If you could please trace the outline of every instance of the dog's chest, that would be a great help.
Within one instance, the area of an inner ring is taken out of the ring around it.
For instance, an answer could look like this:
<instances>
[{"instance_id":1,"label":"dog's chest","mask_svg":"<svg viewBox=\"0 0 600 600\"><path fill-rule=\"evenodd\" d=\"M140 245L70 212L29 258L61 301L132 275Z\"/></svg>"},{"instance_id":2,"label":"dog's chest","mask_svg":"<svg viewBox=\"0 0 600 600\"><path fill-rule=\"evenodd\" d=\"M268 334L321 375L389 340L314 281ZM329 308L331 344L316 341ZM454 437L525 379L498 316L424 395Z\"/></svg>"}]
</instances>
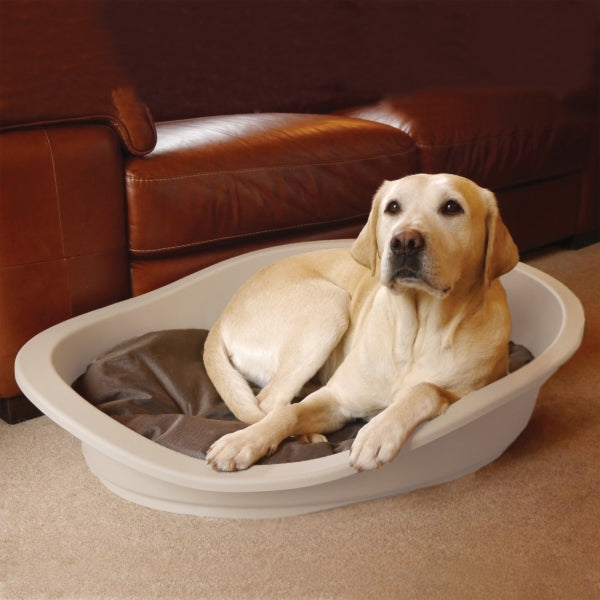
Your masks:
<instances>
[{"instance_id":1,"label":"dog's chest","mask_svg":"<svg viewBox=\"0 0 600 600\"><path fill-rule=\"evenodd\" d=\"M365 346L361 352L365 368L371 370L377 379L411 382L414 378L415 383L432 378L436 378L437 374L451 370L454 359L454 352L445 328L441 327L435 314L419 309L412 298L396 295L386 294L376 300L381 304L372 312L364 336L355 343Z\"/></svg>"}]
</instances>

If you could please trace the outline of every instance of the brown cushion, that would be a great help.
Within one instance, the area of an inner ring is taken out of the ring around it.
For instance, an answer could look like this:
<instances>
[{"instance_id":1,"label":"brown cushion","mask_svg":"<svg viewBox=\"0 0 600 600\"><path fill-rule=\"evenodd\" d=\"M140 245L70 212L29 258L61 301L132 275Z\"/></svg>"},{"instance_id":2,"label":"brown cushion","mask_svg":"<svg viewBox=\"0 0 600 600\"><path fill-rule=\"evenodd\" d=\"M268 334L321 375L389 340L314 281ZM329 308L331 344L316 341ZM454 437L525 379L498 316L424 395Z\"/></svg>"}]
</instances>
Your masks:
<instances>
[{"instance_id":1,"label":"brown cushion","mask_svg":"<svg viewBox=\"0 0 600 600\"><path fill-rule=\"evenodd\" d=\"M157 124L158 140L155 150L145 158L133 158L128 161L126 173L130 249L134 259L165 257L278 234L307 230L319 226L343 225L366 219L374 193L384 179L394 179L417 171L416 148L408 136L394 128L368 121L323 115L277 114L273 113L202 118Z\"/></svg>"},{"instance_id":2,"label":"brown cushion","mask_svg":"<svg viewBox=\"0 0 600 600\"><path fill-rule=\"evenodd\" d=\"M154 125L148 109L139 99L119 65L113 45L102 20L100 3L63 0L52 2L36 0L25 3L20 0L3 0L0 4L3 33L0 37L0 53L2 80L0 91L0 131L25 126L84 121L100 121L108 123L116 130L126 148L133 154L142 155L153 149L156 139Z\"/></svg>"},{"instance_id":3,"label":"brown cushion","mask_svg":"<svg viewBox=\"0 0 600 600\"><path fill-rule=\"evenodd\" d=\"M410 135L418 146L422 170L429 173L448 172L463 175L486 187L495 188L508 187L536 180L567 174L582 168L589 141L589 125L583 120L572 115L550 94L539 91L512 89L487 89L437 90L433 89L420 91L411 96L389 98L375 105L346 110L343 114L388 124L398 128Z\"/></svg>"},{"instance_id":4,"label":"brown cushion","mask_svg":"<svg viewBox=\"0 0 600 600\"><path fill-rule=\"evenodd\" d=\"M205 371L202 358L207 331L190 329L153 332L124 342L96 359L73 385L77 392L104 412L138 433L164 446L197 458L204 458L210 445L221 436L247 426L236 419L219 397ZM329 436L327 442L308 444L292 438L285 440L274 454L261 460L259 464L293 462L327 456L349 448L352 440L364 422L355 421Z\"/></svg>"}]
</instances>

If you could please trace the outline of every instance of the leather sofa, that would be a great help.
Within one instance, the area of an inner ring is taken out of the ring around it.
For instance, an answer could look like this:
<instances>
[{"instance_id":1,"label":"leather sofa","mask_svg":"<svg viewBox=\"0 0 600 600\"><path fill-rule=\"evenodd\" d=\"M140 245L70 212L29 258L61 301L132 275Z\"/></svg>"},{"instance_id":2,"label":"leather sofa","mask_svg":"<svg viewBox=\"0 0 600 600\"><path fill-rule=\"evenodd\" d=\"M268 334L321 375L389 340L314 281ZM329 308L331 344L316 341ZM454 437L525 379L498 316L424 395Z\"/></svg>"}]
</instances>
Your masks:
<instances>
[{"instance_id":1,"label":"leather sofa","mask_svg":"<svg viewBox=\"0 0 600 600\"><path fill-rule=\"evenodd\" d=\"M153 289L224 258L269 245L305 240L355 236L366 220L373 194L382 181L417 172L454 172L468 177L496 191L502 213L523 253L554 243L582 244L597 239L599 223L597 166L598 152L597 10L586 0L512 3L311 0L202 2L174 1L1 0L0 185L0 417L12 423L34 415L36 410L21 396L13 375L14 358L21 345L40 330L69 317Z\"/></svg>"}]
</instances>

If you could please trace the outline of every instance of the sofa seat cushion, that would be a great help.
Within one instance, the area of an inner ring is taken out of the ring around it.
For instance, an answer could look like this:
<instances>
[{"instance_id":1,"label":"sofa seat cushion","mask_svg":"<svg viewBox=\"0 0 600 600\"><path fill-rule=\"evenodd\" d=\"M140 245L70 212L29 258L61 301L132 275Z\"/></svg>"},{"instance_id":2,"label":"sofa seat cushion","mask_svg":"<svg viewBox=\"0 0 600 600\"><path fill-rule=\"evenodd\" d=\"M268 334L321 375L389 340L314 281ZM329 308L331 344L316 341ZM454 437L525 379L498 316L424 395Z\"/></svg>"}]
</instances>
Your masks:
<instances>
[{"instance_id":1,"label":"sofa seat cushion","mask_svg":"<svg viewBox=\"0 0 600 600\"><path fill-rule=\"evenodd\" d=\"M450 172L465 176L484 186L497 189L568 174L582 169L589 142L589 124L571 114L550 94L540 91L491 88L487 89L437 90L423 90L411 96L388 98L377 104L343 111L345 115L368 119L394 126L410 135L418 145L421 167L424 172Z\"/></svg>"},{"instance_id":2,"label":"sofa seat cushion","mask_svg":"<svg viewBox=\"0 0 600 600\"><path fill-rule=\"evenodd\" d=\"M134 261L167 259L238 243L250 243L274 236L308 232L318 227L341 226L366 220L374 192L384 179L393 179L418 171L416 147L407 135L395 128L368 121L338 116L271 113L202 118L157 124L158 140L155 150L145 157L131 157L126 167L126 180L130 249Z\"/></svg>"}]
</instances>

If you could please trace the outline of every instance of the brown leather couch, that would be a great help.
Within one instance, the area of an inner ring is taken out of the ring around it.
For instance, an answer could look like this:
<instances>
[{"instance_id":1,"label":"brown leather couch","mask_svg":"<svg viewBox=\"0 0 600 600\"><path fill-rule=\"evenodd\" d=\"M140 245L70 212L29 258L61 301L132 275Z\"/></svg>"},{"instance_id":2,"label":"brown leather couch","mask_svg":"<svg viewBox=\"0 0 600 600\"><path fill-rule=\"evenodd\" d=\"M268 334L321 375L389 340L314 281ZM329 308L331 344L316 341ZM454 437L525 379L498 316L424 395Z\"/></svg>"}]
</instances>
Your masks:
<instances>
[{"instance_id":1,"label":"brown leather couch","mask_svg":"<svg viewBox=\"0 0 600 600\"><path fill-rule=\"evenodd\" d=\"M521 3L317 0L197 2L0 0L0 386L0 416L11 423L35 414L30 404L20 395L13 376L14 357L20 346L38 331L74 315L150 290L227 257L268 245L304 240L355 236L366 219L373 193L381 182L416 172L455 172L496 191L503 215L523 253L556 242L583 243L596 239L599 224L597 166L597 9L586 0Z\"/></svg>"}]
</instances>

